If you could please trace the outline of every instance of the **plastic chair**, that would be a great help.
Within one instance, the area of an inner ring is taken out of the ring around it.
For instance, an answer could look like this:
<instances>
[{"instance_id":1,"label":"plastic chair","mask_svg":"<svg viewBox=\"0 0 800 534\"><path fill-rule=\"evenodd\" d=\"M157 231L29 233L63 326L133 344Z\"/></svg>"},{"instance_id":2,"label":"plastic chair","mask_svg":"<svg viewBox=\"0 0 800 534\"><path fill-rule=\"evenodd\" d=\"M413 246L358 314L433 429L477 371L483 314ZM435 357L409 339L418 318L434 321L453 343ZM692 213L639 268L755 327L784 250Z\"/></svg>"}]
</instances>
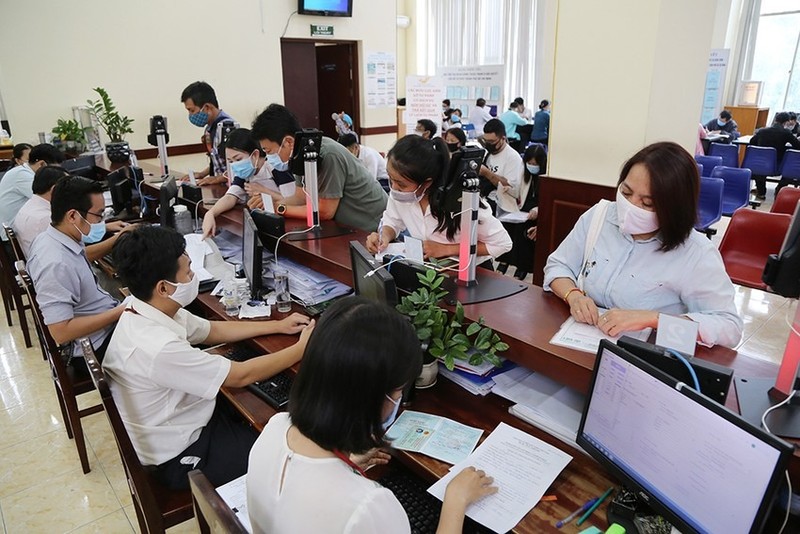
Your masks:
<instances>
[{"instance_id":1,"label":"plastic chair","mask_svg":"<svg viewBox=\"0 0 800 534\"><path fill-rule=\"evenodd\" d=\"M762 281L762 275L769 254L778 254L790 224L791 216L785 214L764 212L745 209L740 209L734 213L719 248L727 273L734 283L753 288L765 290L767 285Z\"/></svg>"},{"instance_id":2,"label":"plastic chair","mask_svg":"<svg viewBox=\"0 0 800 534\"><path fill-rule=\"evenodd\" d=\"M194 512L201 534L247 534L248 532L234 513L222 498L201 470L195 469L188 473Z\"/></svg>"},{"instance_id":3,"label":"plastic chair","mask_svg":"<svg viewBox=\"0 0 800 534\"><path fill-rule=\"evenodd\" d=\"M696 163L698 170L698 175L701 177L703 177L703 171L704 167L702 164L698 163Z\"/></svg>"},{"instance_id":4,"label":"plastic chair","mask_svg":"<svg viewBox=\"0 0 800 534\"><path fill-rule=\"evenodd\" d=\"M770 210L771 213L782 213L790 215L793 215L797 205L800 200L800 189L789 187L784 187L779 192Z\"/></svg>"},{"instance_id":5,"label":"plastic chair","mask_svg":"<svg viewBox=\"0 0 800 534\"><path fill-rule=\"evenodd\" d=\"M102 404L110 424L122 460L140 529L144 533L163 533L168 528L194 517L190 490L171 490L161 485L141 464L126 430L111 393L103 371L95 355L89 340L85 338L80 341L92 381L100 394Z\"/></svg>"},{"instance_id":6,"label":"plastic chair","mask_svg":"<svg viewBox=\"0 0 800 534\"><path fill-rule=\"evenodd\" d=\"M732 168L723 166L719 166L714 169L711 177L723 179L725 183L723 189L722 214L728 216L732 214L738 209L753 203L750 199L750 190L751 170L743 168Z\"/></svg>"},{"instance_id":7,"label":"plastic chair","mask_svg":"<svg viewBox=\"0 0 800 534\"><path fill-rule=\"evenodd\" d=\"M725 181L719 178L708 178L702 177L700 180L700 186L698 206L697 221L695 225L695 229L706 234L709 239L715 234L717 230L709 227L720 220L722 215L722 206L723 192Z\"/></svg>"},{"instance_id":8,"label":"plastic chair","mask_svg":"<svg viewBox=\"0 0 800 534\"><path fill-rule=\"evenodd\" d=\"M781 181L795 182L793 185L798 185L798 181L800 181L800 150L789 149L785 152L780 169Z\"/></svg>"},{"instance_id":9,"label":"plastic chair","mask_svg":"<svg viewBox=\"0 0 800 534\"><path fill-rule=\"evenodd\" d=\"M734 168L739 168L739 149L738 145L717 143L711 143L708 156L717 156L722 158L722 165Z\"/></svg>"},{"instance_id":10,"label":"plastic chair","mask_svg":"<svg viewBox=\"0 0 800 534\"><path fill-rule=\"evenodd\" d=\"M721 157L716 156L712 156L696 155L695 158L696 162L702 165L703 173L701 176L710 177L715 167L723 165Z\"/></svg>"},{"instance_id":11,"label":"plastic chair","mask_svg":"<svg viewBox=\"0 0 800 534\"><path fill-rule=\"evenodd\" d=\"M752 174L764 176L774 176L778 174L777 161L777 149L770 147L761 147L752 145L748 145L745 151L745 155L741 167L750 169Z\"/></svg>"}]
</instances>

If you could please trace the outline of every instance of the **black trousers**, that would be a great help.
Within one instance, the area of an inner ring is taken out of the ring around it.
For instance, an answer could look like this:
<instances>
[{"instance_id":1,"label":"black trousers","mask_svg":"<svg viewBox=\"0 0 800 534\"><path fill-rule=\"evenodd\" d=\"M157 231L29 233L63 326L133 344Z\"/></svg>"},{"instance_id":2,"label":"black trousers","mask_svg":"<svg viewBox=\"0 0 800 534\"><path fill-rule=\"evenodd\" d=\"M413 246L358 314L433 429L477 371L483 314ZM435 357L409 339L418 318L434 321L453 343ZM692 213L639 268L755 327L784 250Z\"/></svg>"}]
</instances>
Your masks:
<instances>
[{"instance_id":1,"label":"black trousers","mask_svg":"<svg viewBox=\"0 0 800 534\"><path fill-rule=\"evenodd\" d=\"M226 483L245 474L247 470L249 453L258 436L257 432L245 422L233 408L223 399L218 399L212 416L196 441L174 458L156 467L155 475L161 483L172 489L185 489L189 487L188 472L199 468L215 487Z\"/></svg>"},{"instance_id":2,"label":"black trousers","mask_svg":"<svg viewBox=\"0 0 800 534\"><path fill-rule=\"evenodd\" d=\"M760 175L752 175L753 180L754 180L757 192L757 195L764 196L766 195L766 176Z\"/></svg>"}]
</instances>

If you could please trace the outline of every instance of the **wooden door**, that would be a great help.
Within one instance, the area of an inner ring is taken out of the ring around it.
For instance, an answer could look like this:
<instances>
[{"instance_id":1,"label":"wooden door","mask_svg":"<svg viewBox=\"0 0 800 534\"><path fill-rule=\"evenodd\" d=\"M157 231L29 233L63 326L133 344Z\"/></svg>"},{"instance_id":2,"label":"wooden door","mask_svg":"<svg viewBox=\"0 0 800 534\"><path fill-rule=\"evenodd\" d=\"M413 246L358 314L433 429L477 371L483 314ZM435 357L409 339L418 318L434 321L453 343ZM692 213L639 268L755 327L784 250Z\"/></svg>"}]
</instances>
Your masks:
<instances>
[{"instance_id":1,"label":"wooden door","mask_svg":"<svg viewBox=\"0 0 800 534\"><path fill-rule=\"evenodd\" d=\"M322 44L316 47L316 56L318 92L318 105L320 120L320 128L326 135L336 139L338 136L335 130L335 123L331 118L332 113L344 111L353 119L355 132L359 131L359 111L357 107L358 81L356 50L355 43Z\"/></svg>"},{"instance_id":2,"label":"wooden door","mask_svg":"<svg viewBox=\"0 0 800 534\"><path fill-rule=\"evenodd\" d=\"M317 97L318 88L316 47L314 41L297 41L281 40L281 52L285 106L295 114L303 128L320 128L320 112Z\"/></svg>"}]
</instances>

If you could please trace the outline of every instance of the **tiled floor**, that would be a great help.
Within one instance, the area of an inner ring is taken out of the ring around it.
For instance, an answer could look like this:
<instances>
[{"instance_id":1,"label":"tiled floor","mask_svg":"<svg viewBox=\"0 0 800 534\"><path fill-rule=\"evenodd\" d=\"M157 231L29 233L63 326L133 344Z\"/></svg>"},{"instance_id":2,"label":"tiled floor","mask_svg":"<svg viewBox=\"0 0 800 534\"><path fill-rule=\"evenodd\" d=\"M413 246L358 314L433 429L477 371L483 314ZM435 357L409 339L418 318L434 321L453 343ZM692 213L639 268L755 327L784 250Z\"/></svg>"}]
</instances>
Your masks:
<instances>
[{"instance_id":1,"label":"tiled floor","mask_svg":"<svg viewBox=\"0 0 800 534\"><path fill-rule=\"evenodd\" d=\"M83 476L73 442L67 438L47 365L41 358L40 348L25 349L19 327L6 327L5 318L0 311L0 452L0 519L4 533L74 532L117 533L138 532L138 526L116 447L104 414L100 413L83 419L92 471ZM788 322L793 318L797 303L771 294L745 288L737 288L736 303L745 321L745 334L738 351L753 357L779 363L789 334ZM193 519L173 528L168 532L198 532ZM80 405L95 404L98 399L93 391ZM720 227L720 236L724 231L724 220Z\"/></svg>"}]
</instances>

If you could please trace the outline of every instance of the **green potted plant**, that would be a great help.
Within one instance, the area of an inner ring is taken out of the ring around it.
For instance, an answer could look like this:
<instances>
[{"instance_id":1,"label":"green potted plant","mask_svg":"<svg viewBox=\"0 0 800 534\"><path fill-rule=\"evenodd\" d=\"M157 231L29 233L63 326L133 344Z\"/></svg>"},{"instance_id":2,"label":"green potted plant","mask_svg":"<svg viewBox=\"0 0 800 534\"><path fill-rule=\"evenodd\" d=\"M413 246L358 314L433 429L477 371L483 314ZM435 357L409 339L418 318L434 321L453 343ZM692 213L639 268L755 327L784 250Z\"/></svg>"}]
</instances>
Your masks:
<instances>
[{"instance_id":1,"label":"green potted plant","mask_svg":"<svg viewBox=\"0 0 800 534\"><path fill-rule=\"evenodd\" d=\"M133 132L131 126L133 119L119 114L107 91L101 87L92 89L101 97L95 101L87 100L92 114L96 119L108 137L109 141L106 145L106 152L110 161L117 163L124 163L130 158L130 147L124 139L125 135Z\"/></svg>"},{"instance_id":2,"label":"green potted plant","mask_svg":"<svg viewBox=\"0 0 800 534\"><path fill-rule=\"evenodd\" d=\"M426 273L417 275L421 285L416 291L402 298L396 309L410 318L423 347L425 356L423 375L432 374L439 360L450 370L454 369L456 360L466 361L473 365L489 362L496 366L502 365L498 353L505 351L508 347L493 330L485 325L483 316L476 322L465 324L464 309L460 302L456 303L455 313L451 315L438 304L449 293L441 287L446 277L430 268ZM435 380L436 374L432 377L424 376L422 387L431 385Z\"/></svg>"},{"instance_id":3,"label":"green potted plant","mask_svg":"<svg viewBox=\"0 0 800 534\"><path fill-rule=\"evenodd\" d=\"M57 125L52 129L52 133L55 134L54 143L58 148L64 152L76 155L83 151L83 147L85 142L85 134L79 123L75 120L71 119L67 120L61 119L57 119Z\"/></svg>"}]
</instances>

